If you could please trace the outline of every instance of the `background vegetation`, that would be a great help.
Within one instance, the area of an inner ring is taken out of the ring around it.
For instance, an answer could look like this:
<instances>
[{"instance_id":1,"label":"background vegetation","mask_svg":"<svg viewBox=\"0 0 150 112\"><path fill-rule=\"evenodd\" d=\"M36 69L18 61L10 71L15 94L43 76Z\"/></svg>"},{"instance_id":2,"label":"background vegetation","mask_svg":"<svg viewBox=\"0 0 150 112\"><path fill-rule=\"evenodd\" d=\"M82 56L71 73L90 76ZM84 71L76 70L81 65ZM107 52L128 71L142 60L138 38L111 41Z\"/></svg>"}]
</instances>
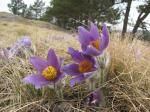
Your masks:
<instances>
[{"instance_id":1,"label":"background vegetation","mask_svg":"<svg viewBox=\"0 0 150 112\"><path fill-rule=\"evenodd\" d=\"M124 36L127 32L128 20L131 7L133 1L139 1L137 0L63 0L63 2L60 0L51 0L51 1L48 7L45 7L45 3L40 0L36 0L34 4L27 7L27 5L22 1L24 0L11 0L11 3L7 5L9 6L11 12L16 15L20 15L26 18L33 19L41 19L41 20L50 22L55 24L66 29L76 29L77 26L82 24L83 25L88 25L88 22L91 21L99 25L104 22L110 23L113 24L117 24L117 20L121 19L120 18L120 13L122 13L122 11L118 9L113 7L113 6L117 4L125 3L127 4L126 6L122 31L122 36ZM146 28L146 25L150 25L144 22L144 21L149 14L150 12L150 0L143 0L144 4L137 7L139 14L135 24L132 30L132 34L136 33L139 27L143 29L144 28ZM149 32L147 29L147 34L149 34ZM148 38L149 41L149 37L146 37L143 39Z\"/></svg>"}]
</instances>

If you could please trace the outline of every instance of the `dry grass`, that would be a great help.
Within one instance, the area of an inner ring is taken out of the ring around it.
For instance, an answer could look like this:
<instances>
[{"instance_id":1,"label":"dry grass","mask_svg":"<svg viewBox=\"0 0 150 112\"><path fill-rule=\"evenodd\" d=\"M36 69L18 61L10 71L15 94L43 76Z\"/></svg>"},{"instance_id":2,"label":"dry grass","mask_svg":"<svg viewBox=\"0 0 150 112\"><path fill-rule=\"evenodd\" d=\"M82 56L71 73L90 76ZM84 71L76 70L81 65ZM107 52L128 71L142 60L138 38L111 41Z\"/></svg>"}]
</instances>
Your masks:
<instances>
[{"instance_id":1,"label":"dry grass","mask_svg":"<svg viewBox=\"0 0 150 112\"><path fill-rule=\"evenodd\" d=\"M150 88L150 78L149 80L150 74L150 48L149 43L143 42L139 40L135 39L132 42L129 35L124 41L120 40L120 38L116 37L112 39L109 50L112 58L111 64L110 71L108 75L109 80L110 80L106 87L107 87L109 91L113 91L109 93L112 97L109 103L112 107L113 111L118 111L123 110L127 111L148 112L150 109L150 100L149 96L150 91L149 86Z\"/></svg>"},{"instance_id":2,"label":"dry grass","mask_svg":"<svg viewBox=\"0 0 150 112\"><path fill-rule=\"evenodd\" d=\"M150 46L145 42L135 39L132 42L129 36L123 40L120 39L119 35L115 34L111 34L111 42L107 51L111 57L111 61L109 70L107 76L107 82L103 83L100 87L106 91L105 94L106 105L98 107L90 107L85 104L83 99L88 93L86 88L87 84L76 86L73 90L67 86L65 88L63 91L64 95L63 99L58 98L54 91L47 87L41 90L37 90L32 86L28 85L24 85L21 81L24 76L33 72L34 71L28 61L28 59L24 59L16 58L8 61L4 60L0 60L0 112L63 112L92 112L96 111L109 112L148 112L150 109L150 61ZM59 56L64 57L70 59L66 52L69 46L79 49L79 43L73 35L61 31L57 31L52 29L42 28L34 26L13 22L9 23L9 22L2 21L0 24L0 47L5 47L9 46L15 42L22 35L29 35L31 38L36 49L36 55L46 57L47 52L49 48L54 48L59 55Z\"/></svg>"}]
</instances>

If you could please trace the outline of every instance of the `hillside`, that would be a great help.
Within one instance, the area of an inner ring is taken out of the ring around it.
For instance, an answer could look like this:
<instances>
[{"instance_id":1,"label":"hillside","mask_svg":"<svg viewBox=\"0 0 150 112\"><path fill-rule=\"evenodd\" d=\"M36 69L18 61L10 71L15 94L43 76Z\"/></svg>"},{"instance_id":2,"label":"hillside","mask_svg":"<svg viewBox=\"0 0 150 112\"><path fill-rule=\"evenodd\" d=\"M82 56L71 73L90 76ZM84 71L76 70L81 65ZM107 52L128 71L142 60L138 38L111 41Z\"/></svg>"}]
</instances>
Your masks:
<instances>
[{"instance_id":1,"label":"hillside","mask_svg":"<svg viewBox=\"0 0 150 112\"><path fill-rule=\"evenodd\" d=\"M0 12L0 21L15 22L28 25L31 25L44 28L50 28L48 29L54 28L52 29L58 28L58 27L49 23L40 21L37 20L37 21L26 19L20 16L14 15L10 13L4 12Z\"/></svg>"},{"instance_id":2,"label":"hillside","mask_svg":"<svg viewBox=\"0 0 150 112\"><path fill-rule=\"evenodd\" d=\"M112 33L110 36L110 41L109 46L106 51L106 56L110 56L107 65L106 71L107 80L99 86L100 89L105 91L105 102L99 106L91 106L87 105L87 101L85 99L89 95L87 87L89 86L89 83L85 83L76 86L72 88L68 86L68 81L71 77L66 77L62 80L65 85L62 91L63 97L59 97L52 88L47 87L37 90L31 85L26 85L22 83L22 79L29 74L35 72L35 69L32 68L28 56L24 58L17 57L10 60L0 59L0 112L130 112L148 112L150 109L150 68L150 62L147 60L150 60L150 47L149 43L141 40L135 39L131 39L132 35L127 35L125 39L122 41L120 34L116 34ZM65 58L65 63L71 62L70 57L67 52L68 47L72 47L80 50L80 46L76 34L72 34L58 27L45 22L29 20L10 14L6 13L0 13L0 48L6 48L14 44L17 40L23 36L30 36L32 42L32 46L35 51L33 54L45 58L47 57L47 52L49 48L53 48L59 56ZM106 64L106 63L102 63L102 70ZM100 79L96 79L97 83L98 83ZM105 53L104 56L105 59Z\"/></svg>"},{"instance_id":3,"label":"hillside","mask_svg":"<svg viewBox=\"0 0 150 112\"><path fill-rule=\"evenodd\" d=\"M14 43L15 41L23 36L30 36L34 43L36 43L40 41L41 39L44 43L44 41L50 41L50 44L51 46L55 46L53 42L51 42L53 39L55 41L59 40L59 41L63 39L64 41L68 41L70 36L66 31L56 26L46 22L30 20L17 16L14 15L9 13L1 12L0 13L0 48L7 47L8 47ZM67 38L67 40L64 40L64 38Z\"/></svg>"}]
</instances>

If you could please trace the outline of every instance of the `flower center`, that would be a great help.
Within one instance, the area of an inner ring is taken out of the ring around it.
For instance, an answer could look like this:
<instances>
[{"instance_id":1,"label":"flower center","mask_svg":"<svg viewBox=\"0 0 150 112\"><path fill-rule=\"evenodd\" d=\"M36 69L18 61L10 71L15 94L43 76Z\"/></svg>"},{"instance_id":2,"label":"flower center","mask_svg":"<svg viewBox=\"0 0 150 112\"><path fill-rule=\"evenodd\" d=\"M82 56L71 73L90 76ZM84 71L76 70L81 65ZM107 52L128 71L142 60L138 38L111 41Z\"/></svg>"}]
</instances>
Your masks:
<instances>
[{"instance_id":1,"label":"flower center","mask_svg":"<svg viewBox=\"0 0 150 112\"><path fill-rule=\"evenodd\" d=\"M93 41L90 42L90 44L94 47L99 50L100 42L98 38L97 40Z\"/></svg>"},{"instance_id":2,"label":"flower center","mask_svg":"<svg viewBox=\"0 0 150 112\"><path fill-rule=\"evenodd\" d=\"M49 66L43 70L42 75L48 80L54 80L57 76L57 72L56 68L52 66Z\"/></svg>"},{"instance_id":3,"label":"flower center","mask_svg":"<svg viewBox=\"0 0 150 112\"><path fill-rule=\"evenodd\" d=\"M92 63L86 60L82 61L79 65L79 70L81 73L90 72L92 68Z\"/></svg>"}]
</instances>

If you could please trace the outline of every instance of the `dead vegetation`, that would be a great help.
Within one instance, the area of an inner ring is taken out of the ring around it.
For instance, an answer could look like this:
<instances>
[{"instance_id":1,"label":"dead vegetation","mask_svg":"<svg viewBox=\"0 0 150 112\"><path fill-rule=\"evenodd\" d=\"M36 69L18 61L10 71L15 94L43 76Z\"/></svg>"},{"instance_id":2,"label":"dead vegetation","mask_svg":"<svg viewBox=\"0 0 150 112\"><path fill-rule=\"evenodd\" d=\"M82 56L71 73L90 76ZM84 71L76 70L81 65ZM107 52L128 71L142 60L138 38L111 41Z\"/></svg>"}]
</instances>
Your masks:
<instances>
[{"instance_id":1,"label":"dead vegetation","mask_svg":"<svg viewBox=\"0 0 150 112\"><path fill-rule=\"evenodd\" d=\"M107 82L103 83L100 88L105 89L105 98L106 102L105 106L95 107L91 107L85 104L84 98L89 92L85 89L88 84L77 85L73 90L66 86L63 91L64 95L64 99L59 99L56 95L54 91L47 87L40 90L36 90L33 86L27 85L22 84L22 78L28 74L32 73L34 71L31 66L27 59L16 58L11 60L0 60L0 112L93 112L97 111L108 112L150 112L150 51L150 47L148 43L137 39L131 40L129 35L123 40L120 39L120 35L115 34L111 34L111 41L108 49L107 50L111 57L111 61L110 66L108 73ZM33 42L33 45L36 49L35 55L38 55L42 57L46 57L47 52L49 48L54 48L57 53L62 57L68 57L69 61L69 57L67 53L67 47L71 46L72 47L79 49L80 47L76 37L64 32L52 29L42 28L35 26L23 24L15 22L8 22L2 21L0 24L0 48L11 46L21 35L26 35L30 36Z\"/></svg>"}]
</instances>

